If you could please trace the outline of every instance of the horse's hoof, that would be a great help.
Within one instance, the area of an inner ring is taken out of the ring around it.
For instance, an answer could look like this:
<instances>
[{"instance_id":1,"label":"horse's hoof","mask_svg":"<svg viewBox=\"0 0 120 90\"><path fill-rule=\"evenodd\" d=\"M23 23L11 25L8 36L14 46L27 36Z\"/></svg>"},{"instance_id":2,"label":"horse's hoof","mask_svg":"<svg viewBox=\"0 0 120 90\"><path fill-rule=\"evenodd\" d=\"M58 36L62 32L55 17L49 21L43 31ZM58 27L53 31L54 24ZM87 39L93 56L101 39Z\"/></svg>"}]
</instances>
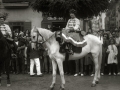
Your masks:
<instances>
[{"instance_id":1,"label":"horse's hoof","mask_svg":"<svg viewBox=\"0 0 120 90\"><path fill-rule=\"evenodd\" d=\"M96 81L96 84L99 84L99 81Z\"/></svg>"},{"instance_id":2,"label":"horse's hoof","mask_svg":"<svg viewBox=\"0 0 120 90\"><path fill-rule=\"evenodd\" d=\"M12 84L7 84L7 87L10 87L11 85Z\"/></svg>"},{"instance_id":3,"label":"horse's hoof","mask_svg":"<svg viewBox=\"0 0 120 90\"><path fill-rule=\"evenodd\" d=\"M60 86L60 90L65 90L65 89Z\"/></svg>"},{"instance_id":4,"label":"horse's hoof","mask_svg":"<svg viewBox=\"0 0 120 90\"><path fill-rule=\"evenodd\" d=\"M96 85L97 84L92 84L91 87L95 87Z\"/></svg>"},{"instance_id":5,"label":"horse's hoof","mask_svg":"<svg viewBox=\"0 0 120 90\"><path fill-rule=\"evenodd\" d=\"M47 90L54 90L54 87L51 87Z\"/></svg>"}]
</instances>

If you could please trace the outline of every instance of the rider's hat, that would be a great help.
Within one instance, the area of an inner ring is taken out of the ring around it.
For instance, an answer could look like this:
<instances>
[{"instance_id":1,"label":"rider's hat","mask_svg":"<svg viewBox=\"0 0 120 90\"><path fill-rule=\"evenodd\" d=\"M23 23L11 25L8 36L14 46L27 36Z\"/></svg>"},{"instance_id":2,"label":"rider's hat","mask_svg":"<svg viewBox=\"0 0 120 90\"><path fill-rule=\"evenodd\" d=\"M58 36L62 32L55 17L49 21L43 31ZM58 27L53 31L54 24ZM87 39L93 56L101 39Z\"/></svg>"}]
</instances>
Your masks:
<instances>
[{"instance_id":1,"label":"rider's hat","mask_svg":"<svg viewBox=\"0 0 120 90\"><path fill-rule=\"evenodd\" d=\"M4 18L5 21L8 15L8 13L0 13L0 18Z\"/></svg>"},{"instance_id":2,"label":"rider's hat","mask_svg":"<svg viewBox=\"0 0 120 90\"><path fill-rule=\"evenodd\" d=\"M70 9L69 13L72 13L76 15L76 13L77 13L75 9Z\"/></svg>"}]
</instances>

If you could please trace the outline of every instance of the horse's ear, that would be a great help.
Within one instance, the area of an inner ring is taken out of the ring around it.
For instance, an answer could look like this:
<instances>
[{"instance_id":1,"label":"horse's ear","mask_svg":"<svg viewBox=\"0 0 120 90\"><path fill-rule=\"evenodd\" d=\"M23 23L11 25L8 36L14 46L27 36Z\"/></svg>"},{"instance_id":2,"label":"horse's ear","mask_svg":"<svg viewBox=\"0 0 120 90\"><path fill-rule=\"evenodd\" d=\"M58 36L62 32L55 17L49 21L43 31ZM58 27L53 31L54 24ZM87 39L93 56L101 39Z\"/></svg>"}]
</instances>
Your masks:
<instances>
[{"instance_id":1,"label":"horse's ear","mask_svg":"<svg viewBox=\"0 0 120 90\"><path fill-rule=\"evenodd\" d=\"M34 33L35 32L37 32L37 27L35 25L33 28Z\"/></svg>"},{"instance_id":2,"label":"horse's ear","mask_svg":"<svg viewBox=\"0 0 120 90\"><path fill-rule=\"evenodd\" d=\"M36 32L37 32L37 27L35 26L34 25L31 31L31 33Z\"/></svg>"}]
</instances>

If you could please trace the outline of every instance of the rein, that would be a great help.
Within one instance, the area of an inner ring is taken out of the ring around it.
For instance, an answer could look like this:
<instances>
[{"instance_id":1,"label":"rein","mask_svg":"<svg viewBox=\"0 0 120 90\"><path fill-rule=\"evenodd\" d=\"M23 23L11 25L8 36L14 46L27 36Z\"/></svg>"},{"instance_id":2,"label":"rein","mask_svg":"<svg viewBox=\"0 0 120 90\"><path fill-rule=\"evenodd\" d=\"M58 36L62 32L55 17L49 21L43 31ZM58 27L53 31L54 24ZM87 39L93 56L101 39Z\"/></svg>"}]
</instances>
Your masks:
<instances>
[{"instance_id":1,"label":"rein","mask_svg":"<svg viewBox=\"0 0 120 90\"><path fill-rule=\"evenodd\" d=\"M39 44L43 44L42 45L47 42L48 42L48 39L49 41L54 34L50 36L47 40L45 40L42 34L37 31L38 32L37 36L38 34L42 37L42 40L43 42ZM37 37L38 40L38 36Z\"/></svg>"}]
</instances>

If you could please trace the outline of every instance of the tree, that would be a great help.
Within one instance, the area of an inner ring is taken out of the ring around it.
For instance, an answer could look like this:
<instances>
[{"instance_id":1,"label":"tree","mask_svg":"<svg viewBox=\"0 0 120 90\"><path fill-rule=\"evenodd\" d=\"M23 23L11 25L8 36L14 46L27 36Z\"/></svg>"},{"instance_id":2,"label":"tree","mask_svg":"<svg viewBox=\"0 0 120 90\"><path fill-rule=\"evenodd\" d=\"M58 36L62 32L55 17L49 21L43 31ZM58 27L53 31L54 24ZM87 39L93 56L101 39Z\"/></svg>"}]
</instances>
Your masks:
<instances>
[{"instance_id":1,"label":"tree","mask_svg":"<svg viewBox=\"0 0 120 90\"><path fill-rule=\"evenodd\" d=\"M97 16L100 12L105 10L107 9L109 4L109 0L35 0L31 5L33 9L34 10L38 12L40 12L40 11L44 13L46 12L51 14L57 17L61 17L68 18L69 16L69 10L71 9L75 9L77 12L77 17L80 18L92 17L93 15Z\"/></svg>"}]
</instances>

